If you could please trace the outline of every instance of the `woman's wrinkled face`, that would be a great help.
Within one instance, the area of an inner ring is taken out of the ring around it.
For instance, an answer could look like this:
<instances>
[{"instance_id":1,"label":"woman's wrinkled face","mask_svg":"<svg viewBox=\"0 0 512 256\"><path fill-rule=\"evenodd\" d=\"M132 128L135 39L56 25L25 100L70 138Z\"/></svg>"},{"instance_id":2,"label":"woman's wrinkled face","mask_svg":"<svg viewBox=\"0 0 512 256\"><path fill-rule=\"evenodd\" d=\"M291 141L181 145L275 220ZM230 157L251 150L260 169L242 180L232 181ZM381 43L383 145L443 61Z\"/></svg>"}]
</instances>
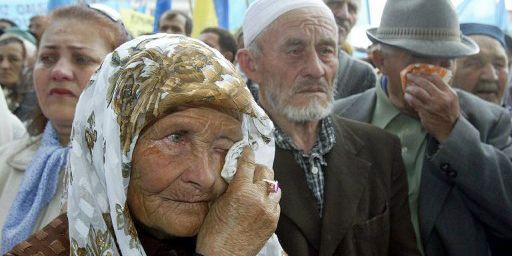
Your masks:
<instances>
[{"instance_id":1,"label":"woman's wrinkled face","mask_svg":"<svg viewBox=\"0 0 512 256\"><path fill-rule=\"evenodd\" d=\"M168 236L187 237L196 235L209 210L210 204L218 198L226 189L227 185L220 175L227 152L234 143L242 138L240 121L229 115L213 109L200 107L202 108L190 108L170 114L162 118L146 129L138 140L133 153L132 170L127 199L130 210L134 218L145 226L154 234L162 238Z\"/></svg>"},{"instance_id":2,"label":"woman's wrinkled face","mask_svg":"<svg viewBox=\"0 0 512 256\"><path fill-rule=\"evenodd\" d=\"M0 84L9 88L16 86L21 74L23 66L24 57L24 53L23 46L19 43L15 42L11 42L4 45L0 45Z\"/></svg>"},{"instance_id":3,"label":"woman's wrinkled face","mask_svg":"<svg viewBox=\"0 0 512 256\"><path fill-rule=\"evenodd\" d=\"M90 78L105 56L112 50L109 46L106 40L104 40L96 27L90 24L86 24L82 21L71 19L57 19L51 23L42 36L36 62L34 69L34 84L41 109L43 113L49 120L71 125L74 115L76 104L81 93L87 84Z\"/></svg>"}]
</instances>

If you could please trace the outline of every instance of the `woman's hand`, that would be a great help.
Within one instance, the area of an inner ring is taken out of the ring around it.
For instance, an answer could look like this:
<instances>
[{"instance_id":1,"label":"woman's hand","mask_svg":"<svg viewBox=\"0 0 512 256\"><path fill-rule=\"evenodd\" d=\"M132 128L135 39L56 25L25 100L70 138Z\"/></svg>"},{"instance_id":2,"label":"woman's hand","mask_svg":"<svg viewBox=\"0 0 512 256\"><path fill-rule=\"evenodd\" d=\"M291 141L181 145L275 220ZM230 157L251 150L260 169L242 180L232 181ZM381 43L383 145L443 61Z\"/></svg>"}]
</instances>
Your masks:
<instances>
[{"instance_id":1,"label":"woman's hand","mask_svg":"<svg viewBox=\"0 0 512 256\"><path fill-rule=\"evenodd\" d=\"M254 163L254 154L250 148L246 147L238 161L237 171L231 183L224 194L213 203L199 232L196 248L197 252L204 255L256 255L276 229L280 211L279 201L281 196L281 189L274 193L263 179L273 180L274 175L273 170L261 165Z\"/></svg>"}]
</instances>

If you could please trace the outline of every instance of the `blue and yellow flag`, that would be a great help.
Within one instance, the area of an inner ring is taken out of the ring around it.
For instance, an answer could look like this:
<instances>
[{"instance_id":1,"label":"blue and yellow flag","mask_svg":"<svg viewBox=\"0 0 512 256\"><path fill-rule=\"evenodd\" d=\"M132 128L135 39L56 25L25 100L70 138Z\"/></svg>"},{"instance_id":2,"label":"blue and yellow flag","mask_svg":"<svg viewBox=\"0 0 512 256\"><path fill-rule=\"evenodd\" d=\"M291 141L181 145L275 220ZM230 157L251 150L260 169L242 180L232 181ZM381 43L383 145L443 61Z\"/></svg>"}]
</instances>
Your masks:
<instances>
[{"instance_id":1,"label":"blue and yellow flag","mask_svg":"<svg viewBox=\"0 0 512 256\"><path fill-rule=\"evenodd\" d=\"M209 27L218 27L218 21L215 8L214 0L196 0L195 5L193 11L193 26L192 37L197 38L203 29Z\"/></svg>"},{"instance_id":2,"label":"blue and yellow flag","mask_svg":"<svg viewBox=\"0 0 512 256\"><path fill-rule=\"evenodd\" d=\"M172 1L170 0L157 0L156 2L154 15L153 32L157 32L158 31L159 23L160 16L166 11L172 8Z\"/></svg>"}]
</instances>

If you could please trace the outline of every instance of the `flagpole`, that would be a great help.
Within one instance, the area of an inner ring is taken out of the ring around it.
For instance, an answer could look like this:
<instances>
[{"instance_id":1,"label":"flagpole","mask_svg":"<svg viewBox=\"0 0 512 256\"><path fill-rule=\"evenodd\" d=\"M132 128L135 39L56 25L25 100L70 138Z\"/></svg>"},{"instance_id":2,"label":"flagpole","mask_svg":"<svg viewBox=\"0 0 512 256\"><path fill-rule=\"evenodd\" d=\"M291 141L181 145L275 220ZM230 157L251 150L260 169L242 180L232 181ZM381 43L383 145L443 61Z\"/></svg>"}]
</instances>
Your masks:
<instances>
[{"instance_id":1,"label":"flagpole","mask_svg":"<svg viewBox=\"0 0 512 256\"><path fill-rule=\"evenodd\" d=\"M189 4L189 8L191 13L191 15L193 15L193 11L192 0L188 0Z\"/></svg>"},{"instance_id":2,"label":"flagpole","mask_svg":"<svg viewBox=\"0 0 512 256\"><path fill-rule=\"evenodd\" d=\"M369 0L366 0L367 13L368 17L368 21L370 26L373 26L372 21L370 9L370 5Z\"/></svg>"}]
</instances>

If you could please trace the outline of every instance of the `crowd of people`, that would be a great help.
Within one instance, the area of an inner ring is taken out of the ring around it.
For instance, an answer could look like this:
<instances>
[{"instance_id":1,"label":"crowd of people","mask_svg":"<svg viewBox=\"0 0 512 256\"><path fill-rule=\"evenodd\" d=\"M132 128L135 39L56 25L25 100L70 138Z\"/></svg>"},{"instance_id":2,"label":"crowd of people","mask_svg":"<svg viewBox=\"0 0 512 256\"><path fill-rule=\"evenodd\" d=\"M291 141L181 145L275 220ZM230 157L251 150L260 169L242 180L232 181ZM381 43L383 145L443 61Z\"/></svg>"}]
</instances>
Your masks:
<instances>
[{"instance_id":1,"label":"crowd of people","mask_svg":"<svg viewBox=\"0 0 512 256\"><path fill-rule=\"evenodd\" d=\"M242 27L235 33L216 27L204 28L197 39L191 38L193 22L186 12L167 10L159 19L158 33L132 37L116 11L102 4L70 5L30 19L29 30L20 29L9 19L0 20L0 255L286 255L497 256L512 255L512 96L509 90L512 50L512 38L496 26L476 23L460 23L450 0L387 0L379 26L366 31L371 43L366 61L355 58L347 38L358 17L361 0L255 0L247 9Z\"/></svg>"}]
</instances>

